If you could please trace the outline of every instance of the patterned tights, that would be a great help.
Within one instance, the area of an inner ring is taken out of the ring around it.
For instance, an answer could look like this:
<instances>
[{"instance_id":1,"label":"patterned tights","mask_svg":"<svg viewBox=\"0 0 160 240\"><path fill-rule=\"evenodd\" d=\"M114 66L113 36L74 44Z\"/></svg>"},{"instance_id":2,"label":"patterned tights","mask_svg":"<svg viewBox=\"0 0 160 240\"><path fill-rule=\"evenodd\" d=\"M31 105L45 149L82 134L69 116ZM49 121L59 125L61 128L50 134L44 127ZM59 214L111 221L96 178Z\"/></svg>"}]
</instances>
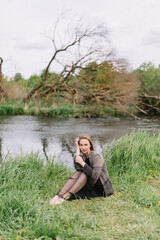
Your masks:
<instances>
[{"instance_id":1,"label":"patterned tights","mask_svg":"<svg viewBox=\"0 0 160 240\"><path fill-rule=\"evenodd\" d=\"M58 194L60 196L61 196L66 199L69 199L72 195L73 194L77 193L79 190L83 188L87 181L87 175L80 171L76 171L68 180L65 184L61 189Z\"/></svg>"}]
</instances>

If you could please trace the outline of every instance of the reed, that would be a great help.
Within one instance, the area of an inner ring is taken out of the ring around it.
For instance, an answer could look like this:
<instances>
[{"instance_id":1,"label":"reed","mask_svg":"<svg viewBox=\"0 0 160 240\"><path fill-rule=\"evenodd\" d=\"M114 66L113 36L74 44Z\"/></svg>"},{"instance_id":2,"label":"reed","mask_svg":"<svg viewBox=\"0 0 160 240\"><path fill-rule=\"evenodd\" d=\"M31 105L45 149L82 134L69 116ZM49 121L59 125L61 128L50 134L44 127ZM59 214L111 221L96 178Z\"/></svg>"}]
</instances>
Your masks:
<instances>
[{"instance_id":1,"label":"reed","mask_svg":"<svg viewBox=\"0 0 160 240\"><path fill-rule=\"evenodd\" d=\"M158 204L160 200L160 195L159 191L160 185L160 134L152 133L152 134L145 131L140 131L136 132L132 132L131 134L123 136L120 140L112 142L111 146L104 153L107 164L110 170L110 173L115 184L116 188L120 195L122 195L128 199L132 199L135 203L148 207L154 207L154 209L160 216L160 208Z\"/></svg>"},{"instance_id":2,"label":"reed","mask_svg":"<svg viewBox=\"0 0 160 240\"><path fill-rule=\"evenodd\" d=\"M0 105L0 115L19 115L24 114L24 110L23 106L22 106L18 104L9 104L8 103Z\"/></svg>"},{"instance_id":3,"label":"reed","mask_svg":"<svg viewBox=\"0 0 160 240\"><path fill-rule=\"evenodd\" d=\"M79 118L86 117L103 117L107 115L116 116L121 116L123 115L117 112L113 109L107 108L103 106L98 106L98 108L96 104L91 104L79 105L67 103L52 104L52 102L49 102L45 103L42 101L39 102L35 100L23 102L21 98L21 100L16 99L18 100L5 100L5 102L0 104L0 115L31 115L38 116L59 117L75 117Z\"/></svg>"}]
</instances>

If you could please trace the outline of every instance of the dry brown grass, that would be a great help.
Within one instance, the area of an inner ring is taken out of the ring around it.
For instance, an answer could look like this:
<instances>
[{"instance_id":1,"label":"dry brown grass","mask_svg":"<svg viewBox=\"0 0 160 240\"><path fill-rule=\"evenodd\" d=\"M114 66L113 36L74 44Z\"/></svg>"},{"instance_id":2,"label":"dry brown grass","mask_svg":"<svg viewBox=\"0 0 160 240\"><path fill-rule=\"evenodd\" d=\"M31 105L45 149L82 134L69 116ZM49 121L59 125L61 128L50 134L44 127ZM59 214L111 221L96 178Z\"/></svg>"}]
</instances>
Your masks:
<instances>
[{"instance_id":1,"label":"dry brown grass","mask_svg":"<svg viewBox=\"0 0 160 240\"><path fill-rule=\"evenodd\" d=\"M7 94L7 97L10 99L14 99L12 100L18 99L22 99L25 95L26 97L26 93L24 88L19 86L16 82L12 82L12 84L9 82L5 82L4 85L5 90Z\"/></svg>"}]
</instances>

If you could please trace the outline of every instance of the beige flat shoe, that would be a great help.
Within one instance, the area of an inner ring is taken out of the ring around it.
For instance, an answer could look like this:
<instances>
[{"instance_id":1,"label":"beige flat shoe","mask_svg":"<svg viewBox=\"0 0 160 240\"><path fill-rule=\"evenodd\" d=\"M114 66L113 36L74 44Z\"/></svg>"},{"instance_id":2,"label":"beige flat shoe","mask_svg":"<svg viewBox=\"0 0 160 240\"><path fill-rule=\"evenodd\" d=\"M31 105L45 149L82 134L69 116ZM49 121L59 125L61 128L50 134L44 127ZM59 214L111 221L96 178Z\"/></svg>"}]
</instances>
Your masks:
<instances>
[{"instance_id":1,"label":"beige flat shoe","mask_svg":"<svg viewBox=\"0 0 160 240\"><path fill-rule=\"evenodd\" d=\"M56 194L50 201L50 205L54 205L55 203L59 198L58 194L57 196Z\"/></svg>"},{"instance_id":2,"label":"beige flat shoe","mask_svg":"<svg viewBox=\"0 0 160 240\"><path fill-rule=\"evenodd\" d=\"M67 201L63 198L59 197L55 202L54 204L57 205L63 203L65 201Z\"/></svg>"}]
</instances>

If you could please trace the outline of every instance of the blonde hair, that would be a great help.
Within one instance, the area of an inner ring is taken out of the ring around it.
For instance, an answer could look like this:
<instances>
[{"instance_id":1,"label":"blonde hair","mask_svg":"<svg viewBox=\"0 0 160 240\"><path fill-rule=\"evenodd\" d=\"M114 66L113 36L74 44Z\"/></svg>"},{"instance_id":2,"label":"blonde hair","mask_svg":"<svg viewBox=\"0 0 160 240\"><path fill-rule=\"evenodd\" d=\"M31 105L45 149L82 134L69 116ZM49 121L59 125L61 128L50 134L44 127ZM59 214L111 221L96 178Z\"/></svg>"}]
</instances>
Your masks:
<instances>
[{"instance_id":1,"label":"blonde hair","mask_svg":"<svg viewBox=\"0 0 160 240\"><path fill-rule=\"evenodd\" d=\"M90 150L94 150L94 147L91 139L89 135L86 134L84 135L79 136L78 144L80 145L80 140L83 139L87 139L89 142L91 146L90 145Z\"/></svg>"}]
</instances>

